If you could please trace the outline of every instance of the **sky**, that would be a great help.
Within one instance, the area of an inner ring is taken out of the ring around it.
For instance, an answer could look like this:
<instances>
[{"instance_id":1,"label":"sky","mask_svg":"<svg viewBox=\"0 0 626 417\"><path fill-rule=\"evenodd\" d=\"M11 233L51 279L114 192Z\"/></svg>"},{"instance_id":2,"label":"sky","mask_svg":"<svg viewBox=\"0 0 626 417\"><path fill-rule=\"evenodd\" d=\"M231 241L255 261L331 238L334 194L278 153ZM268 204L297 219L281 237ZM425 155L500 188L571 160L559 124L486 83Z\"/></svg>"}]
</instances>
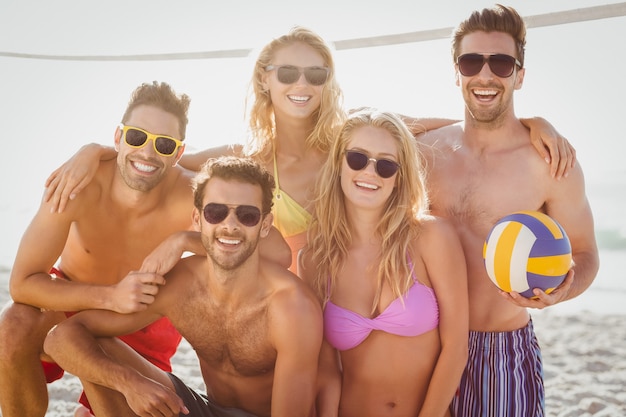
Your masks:
<instances>
[{"instance_id":1,"label":"sky","mask_svg":"<svg viewBox=\"0 0 626 417\"><path fill-rule=\"evenodd\" d=\"M0 34L0 50L5 51L68 54L102 54L174 52L245 48L265 43L270 37L280 34L294 24L308 25L329 40L381 35L453 26L468 15L471 10L490 6L494 2L481 0L467 1L462 0L429 2L409 0L321 0L313 1L281 0L249 1L181 0L174 2L167 0L113 0L102 2L75 0L1 0L0 5ZM616 3L616 1L578 0L512 0L504 4L514 6L524 16Z\"/></svg>"},{"instance_id":2,"label":"sky","mask_svg":"<svg viewBox=\"0 0 626 417\"><path fill-rule=\"evenodd\" d=\"M52 55L123 55L190 52L257 48L297 24L310 27L329 41L451 27L475 9L492 5L485 1L440 1L427 3L411 0L387 0L383 2L356 0L302 2L291 0L248 1L148 0L94 2L78 0L0 0L0 52ZM156 80L168 81L178 90L191 96L189 146L199 148L240 139L244 99L254 57L216 60L125 62L61 61L0 57L0 92L5 99L0 108L10 124L28 116L55 129L80 118L85 126L94 126L89 133L68 132L73 140L111 141L111 125L115 125L132 89L142 82ZM581 132L565 109L579 101L578 110L588 122L585 133L592 133L599 119L620 120L620 101L626 87L616 84L624 58L625 17L531 29L528 37L525 87L516 96L519 116L544 115L577 146L585 146ZM335 51L338 78L344 90L346 107L375 105L417 116L461 117L463 108L458 90L454 85L448 39L391 46ZM508 3L527 16L607 4L611 2L592 0L513 0ZM25 128L19 122L16 133ZM601 107L603 115L594 114Z\"/></svg>"},{"instance_id":3,"label":"sky","mask_svg":"<svg viewBox=\"0 0 626 417\"><path fill-rule=\"evenodd\" d=\"M0 222L0 266L10 264L20 236L39 204L45 177L86 142L110 144L132 90L142 82L165 81L192 97L186 143L191 150L240 141L243 136L244 100L255 54L241 58L164 61L68 61L6 57L6 53L50 55L125 55L194 52L239 49L257 49L275 37L297 24L311 28L331 43L340 40L452 27L476 9L493 5L486 1L347 0L285 1L113 0L100 2L80 0L0 0L0 119L6 150L0 169ZM624 77L626 17L622 17L528 29L524 86L515 95L516 114L523 117L541 115L550 121L576 148L588 182L596 186L626 185L626 169L622 161L626 151L622 122L626 114ZM461 119L463 112L462 97L454 82L448 39L397 45L335 51L337 77L344 91L346 108L373 106L414 116ZM514 0L507 2L525 16L617 3L592 0ZM597 222L618 219L626 237L626 223L615 213L625 205L604 204L615 212L597 214Z\"/></svg>"}]
</instances>

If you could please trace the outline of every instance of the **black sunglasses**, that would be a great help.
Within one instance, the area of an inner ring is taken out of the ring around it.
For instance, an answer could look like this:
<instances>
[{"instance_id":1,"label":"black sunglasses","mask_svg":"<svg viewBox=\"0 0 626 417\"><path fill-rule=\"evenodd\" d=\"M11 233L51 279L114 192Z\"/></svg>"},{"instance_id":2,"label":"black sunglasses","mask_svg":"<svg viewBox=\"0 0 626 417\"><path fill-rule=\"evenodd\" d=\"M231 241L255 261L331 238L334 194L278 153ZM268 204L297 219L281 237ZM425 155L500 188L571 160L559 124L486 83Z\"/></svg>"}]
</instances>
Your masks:
<instances>
[{"instance_id":1,"label":"black sunglasses","mask_svg":"<svg viewBox=\"0 0 626 417\"><path fill-rule=\"evenodd\" d=\"M215 203L208 203L203 210L203 214L206 221L211 224L218 224L225 220L228 217L230 210L234 210L238 221L245 226L250 227L256 226L259 222L261 218L261 210L254 206L248 205L230 206L225 204Z\"/></svg>"},{"instance_id":2,"label":"black sunglasses","mask_svg":"<svg viewBox=\"0 0 626 417\"><path fill-rule=\"evenodd\" d=\"M460 73L465 76L475 76L481 71L485 63L487 63L492 73L501 78L507 78L512 75L516 65L522 67L521 63L514 57L506 54L493 54L485 55L474 53L462 54L457 58L457 62Z\"/></svg>"},{"instance_id":3,"label":"black sunglasses","mask_svg":"<svg viewBox=\"0 0 626 417\"><path fill-rule=\"evenodd\" d=\"M396 174L400 166L397 162L387 159L379 159L371 158L363 152L352 150L347 150L345 153L347 164L352 170L359 171L364 169L369 163L371 161L375 163L375 172L382 178L389 178Z\"/></svg>"},{"instance_id":4,"label":"black sunglasses","mask_svg":"<svg viewBox=\"0 0 626 417\"><path fill-rule=\"evenodd\" d=\"M162 156L172 156L181 145L182 147L182 141L165 135L156 135L142 129L133 126L119 125L122 132L123 138L126 144L134 148L141 148L145 146L149 140L152 140L155 151Z\"/></svg>"},{"instance_id":5,"label":"black sunglasses","mask_svg":"<svg viewBox=\"0 0 626 417\"><path fill-rule=\"evenodd\" d=\"M327 80L329 72L329 68L316 66L301 68L296 66L288 65L276 66L270 65L265 68L266 71L276 70L277 77L278 81L284 84L292 84L298 81L302 73L304 73L305 78L308 83L314 86L319 86L324 84Z\"/></svg>"}]
</instances>

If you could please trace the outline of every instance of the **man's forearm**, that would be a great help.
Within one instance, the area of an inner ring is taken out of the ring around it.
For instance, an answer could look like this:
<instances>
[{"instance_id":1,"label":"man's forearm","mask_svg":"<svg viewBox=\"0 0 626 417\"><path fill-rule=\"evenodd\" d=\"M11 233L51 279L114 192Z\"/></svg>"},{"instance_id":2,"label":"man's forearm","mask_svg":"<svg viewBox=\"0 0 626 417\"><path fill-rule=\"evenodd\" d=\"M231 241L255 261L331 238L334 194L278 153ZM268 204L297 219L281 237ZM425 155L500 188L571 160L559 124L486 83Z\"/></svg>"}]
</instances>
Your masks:
<instances>
[{"instance_id":1,"label":"man's forearm","mask_svg":"<svg viewBox=\"0 0 626 417\"><path fill-rule=\"evenodd\" d=\"M575 253L573 257L575 265L573 268L575 273L573 282L567 294L566 300L572 299L583 293L593 282L599 269L599 258L597 252L592 252Z\"/></svg>"},{"instance_id":2,"label":"man's forearm","mask_svg":"<svg viewBox=\"0 0 626 417\"><path fill-rule=\"evenodd\" d=\"M66 371L84 380L115 390L120 391L120 384L114 382L127 380L128 370L110 359L103 351L95 339L84 327L64 322L51 330L45 340L44 345L45 352L49 355Z\"/></svg>"}]
</instances>

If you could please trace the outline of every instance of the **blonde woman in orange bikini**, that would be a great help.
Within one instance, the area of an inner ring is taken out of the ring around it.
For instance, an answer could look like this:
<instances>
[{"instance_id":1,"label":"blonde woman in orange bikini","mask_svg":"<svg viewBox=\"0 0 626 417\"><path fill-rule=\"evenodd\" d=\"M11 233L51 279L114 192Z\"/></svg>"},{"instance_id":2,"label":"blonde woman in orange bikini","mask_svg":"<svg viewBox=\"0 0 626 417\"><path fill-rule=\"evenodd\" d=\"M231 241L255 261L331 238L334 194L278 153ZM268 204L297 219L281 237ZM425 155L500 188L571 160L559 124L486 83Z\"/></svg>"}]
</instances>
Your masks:
<instances>
[{"instance_id":1,"label":"blonde woman in orange bikini","mask_svg":"<svg viewBox=\"0 0 626 417\"><path fill-rule=\"evenodd\" d=\"M326 159L336 131L345 118L342 92L335 78L335 68L331 49L319 35L303 27L295 27L290 32L273 40L262 49L256 61L250 86L253 99L249 111L250 138L246 147L228 145L209 149L193 154L184 154L179 163L184 167L196 171L207 159L224 155L248 155L259 161L268 171L274 173L276 185L274 209L274 224L286 240L292 251L291 271L296 271L296 255L306 242L306 232L311 215L315 180ZM99 159L111 159L114 154L114 150L94 144L84 148L69 162L53 173L48 181L47 198L52 198L62 211L68 199L80 191L90 180ZM567 156L571 159L572 153L568 143L562 139L553 139L559 136L548 123L541 120L532 123L535 131L547 133L547 143L551 153L556 155L553 167L570 165ZM411 119L416 125L429 130L453 123L453 120L431 119ZM545 147L537 135L538 151L546 153ZM559 165L559 153L566 156Z\"/></svg>"}]
</instances>

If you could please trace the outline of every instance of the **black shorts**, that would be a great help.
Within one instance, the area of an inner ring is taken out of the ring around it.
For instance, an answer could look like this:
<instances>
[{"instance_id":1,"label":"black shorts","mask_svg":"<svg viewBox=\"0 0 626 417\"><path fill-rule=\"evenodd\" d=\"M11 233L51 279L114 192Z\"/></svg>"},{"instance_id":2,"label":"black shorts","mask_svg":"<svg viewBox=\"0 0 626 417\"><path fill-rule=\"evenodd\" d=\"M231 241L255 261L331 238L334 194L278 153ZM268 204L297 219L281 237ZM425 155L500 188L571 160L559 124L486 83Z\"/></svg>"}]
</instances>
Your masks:
<instances>
[{"instance_id":1,"label":"black shorts","mask_svg":"<svg viewBox=\"0 0 626 417\"><path fill-rule=\"evenodd\" d=\"M169 372L169 376L175 388L177 394L183 401L185 405L189 410L189 414L185 415L181 413L180 417L258 417L241 409L229 407L222 407L214 403L205 395L197 392L185 384L177 377Z\"/></svg>"}]
</instances>

